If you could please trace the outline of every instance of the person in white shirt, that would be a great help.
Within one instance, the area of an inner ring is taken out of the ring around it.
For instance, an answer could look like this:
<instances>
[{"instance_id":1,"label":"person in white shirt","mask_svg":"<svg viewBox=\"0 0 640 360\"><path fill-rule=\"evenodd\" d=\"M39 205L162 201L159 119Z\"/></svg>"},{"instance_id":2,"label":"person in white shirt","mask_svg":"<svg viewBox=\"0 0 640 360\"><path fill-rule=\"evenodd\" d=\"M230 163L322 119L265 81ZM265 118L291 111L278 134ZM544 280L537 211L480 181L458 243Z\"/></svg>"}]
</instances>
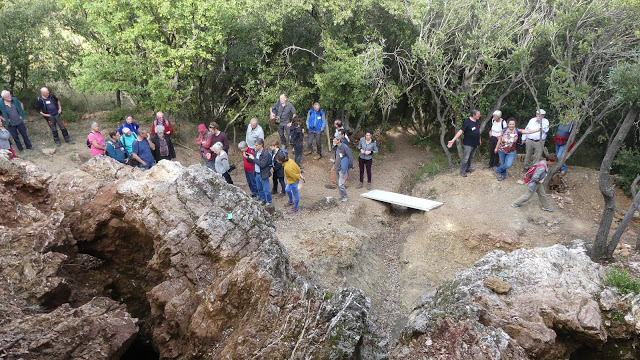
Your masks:
<instances>
[{"instance_id":1,"label":"person in white shirt","mask_svg":"<svg viewBox=\"0 0 640 360\"><path fill-rule=\"evenodd\" d=\"M502 136L503 132L507 127L507 123L502 117L502 112L499 110L494 111L491 125L489 143L489 149L494 149L497 145L499 136ZM484 169L493 168L497 168L500 164L499 157L497 153L493 151L490 151L490 157L489 164Z\"/></svg>"},{"instance_id":2,"label":"person in white shirt","mask_svg":"<svg viewBox=\"0 0 640 360\"><path fill-rule=\"evenodd\" d=\"M549 120L543 116L547 115L544 109L539 109L536 113L536 117L530 119L525 129L526 130L535 131L531 133L523 135L522 139L522 143L525 144L526 152L524 163L524 168L523 172L527 172L532 163L535 163L539 162L542 156L544 148L544 144L549 130ZM533 162L532 161L532 153L533 155Z\"/></svg>"}]
</instances>

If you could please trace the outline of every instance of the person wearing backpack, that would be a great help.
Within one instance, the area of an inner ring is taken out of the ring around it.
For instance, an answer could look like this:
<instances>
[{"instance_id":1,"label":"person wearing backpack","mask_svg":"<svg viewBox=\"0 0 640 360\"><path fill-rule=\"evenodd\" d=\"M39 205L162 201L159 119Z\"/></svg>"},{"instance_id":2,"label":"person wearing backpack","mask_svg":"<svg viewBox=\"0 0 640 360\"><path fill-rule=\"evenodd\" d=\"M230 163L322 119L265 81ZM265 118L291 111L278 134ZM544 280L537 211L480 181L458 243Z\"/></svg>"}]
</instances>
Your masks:
<instances>
[{"instance_id":1,"label":"person wearing backpack","mask_svg":"<svg viewBox=\"0 0 640 360\"><path fill-rule=\"evenodd\" d=\"M527 189L527 191L510 205L513 207L521 207L523 203L527 201L532 197L534 193L537 193L542 207L542 210L551 212L555 209L549 205L543 182L548 173L548 168L557 162L557 157L555 153L550 153L544 159L540 161L526 172L524 179Z\"/></svg>"},{"instance_id":2,"label":"person wearing backpack","mask_svg":"<svg viewBox=\"0 0 640 360\"><path fill-rule=\"evenodd\" d=\"M498 139L502 136L503 131L508 127L507 121L502 118L502 113L499 109L493 112L492 125L490 130L489 145L489 149L491 150L495 149L498 143ZM488 165L483 168L487 169L492 168L497 168L501 162L499 158L498 153L494 151L490 151L490 157Z\"/></svg>"},{"instance_id":3,"label":"person wearing backpack","mask_svg":"<svg viewBox=\"0 0 640 360\"><path fill-rule=\"evenodd\" d=\"M91 154L93 157L103 155L105 154L105 141L103 136L99 130L99 126L97 122L91 122L91 131L88 135L87 140L87 145L90 149Z\"/></svg>"},{"instance_id":4,"label":"person wearing backpack","mask_svg":"<svg viewBox=\"0 0 640 360\"><path fill-rule=\"evenodd\" d=\"M109 133L110 139L106 141L105 151L108 156L112 158L121 163L125 164L129 161L124 147L120 141L120 133L116 130L114 130Z\"/></svg>"}]
</instances>

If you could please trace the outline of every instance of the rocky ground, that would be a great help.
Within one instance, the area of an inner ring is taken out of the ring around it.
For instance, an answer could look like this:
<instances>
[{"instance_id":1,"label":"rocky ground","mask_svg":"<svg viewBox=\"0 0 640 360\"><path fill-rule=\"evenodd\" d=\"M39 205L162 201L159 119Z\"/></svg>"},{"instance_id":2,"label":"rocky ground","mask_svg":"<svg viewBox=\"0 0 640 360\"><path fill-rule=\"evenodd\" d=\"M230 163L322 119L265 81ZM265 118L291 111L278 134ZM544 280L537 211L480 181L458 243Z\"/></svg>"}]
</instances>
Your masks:
<instances>
[{"instance_id":1,"label":"rocky ground","mask_svg":"<svg viewBox=\"0 0 640 360\"><path fill-rule=\"evenodd\" d=\"M367 189L356 189L357 169L349 174L349 203L338 203L326 199L337 196L337 191L323 187L330 180L328 156L314 161L310 156L304 156L306 183L301 188L301 211L294 215L283 214L285 198L274 197L276 212L273 218L273 236L277 236L292 268L284 272L302 275L301 279L318 286L316 301L298 295L280 305L288 307L286 312L305 319L333 298L348 304L359 287L370 300L365 317L355 322L394 342L405 339L393 348L392 357L415 358L414 354L434 354L416 348L412 338L434 343L437 339L427 335L427 329L406 331L414 326L419 309L430 309L423 294L438 289L441 294L457 274L497 248L508 253L520 248L548 247L555 244L568 244L575 239L592 239L598 224L602 201L596 183L597 171L570 166L562 193L552 193L552 202L557 208L555 213L542 212L535 197L521 209L514 209L508 205L525 190L517 181L522 177L522 163L517 160L506 181L497 182L491 171L481 170L483 163L474 166L478 170L466 178L459 177L456 171L443 171L435 176L424 176L415 184L414 174L439 150L410 145L410 134L397 128L388 134L388 145L381 149L380 155L374 159L374 188L411 194L445 203L441 208L426 213L393 207L358 196ZM164 261L148 260L160 256L170 262L181 262L172 251L145 245L138 262L152 261L154 271L144 270L144 277L124 265L104 264L96 257L97 252L114 251L98 240L97 245L78 245L78 252L60 252L69 258L60 258L53 295L50 290L29 295L18 308L23 312L36 305L38 311L47 306L56 309L60 306L60 292L73 307L84 306L93 296L101 295L127 303L141 334L155 341L170 334L182 334L186 323L171 302L198 298L196 289L203 285L196 270L190 283L199 283L186 294L171 291L175 286L165 288L177 301L153 295L151 290L146 299L129 291L127 296L122 294L123 283L144 284L152 290L151 283L163 284L156 276L166 270ZM76 146L63 145L55 154L47 156L37 150L20 155L51 172L37 181L48 182L55 174L81 167L89 159L82 126L71 127L71 133L76 138ZM50 201L42 188L29 191L29 196L18 190L14 196L20 203L27 204L24 211L37 219L37 211L49 211ZM617 255L634 272L640 272L640 257L630 250L639 221L635 219L624 236ZM507 338L503 333L492 332L494 339L502 339L512 357L540 357L520 343L518 337L506 330ZM170 229L138 230L141 221L130 223L131 225L112 224L119 230L133 226L133 237L143 242L171 234ZM155 345L162 354L174 354L187 349L172 335L163 341L168 345ZM186 166L200 161L196 152L187 147L176 147L179 162ZM232 146L230 153L239 169L232 174L236 187L246 190L238 151ZM54 144L47 132L33 131L36 146L45 148ZM123 274L124 280L105 275L104 271L86 271L80 276L70 269L95 267ZM279 323L281 340L285 330L297 335L307 332L306 322L300 327ZM115 171L114 179L91 173L104 186L106 180L117 182L132 175ZM76 175L63 175L55 181L73 188L78 180ZM231 294L225 281L204 292ZM151 175L142 182L151 190L153 181L166 179L164 176ZM630 200L620 193L618 209L627 209ZM226 338L231 330L216 329L214 339ZM91 120L100 120L105 114L95 114L83 119L87 126ZM477 324L467 323L463 328L452 326L451 329L477 329ZM98 205L108 202L107 197L98 196L94 200ZM5 213L0 216L6 222L18 214ZM189 332L201 337L195 325L189 325ZM165 321L153 322L148 314L167 319ZM89 193L99 194L98 185L91 185ZM299 275L285 275L295 285ZM50 255L60 244L46 248ZM124 339L121 348L130 343L132 338ZM228 344L244 340L245 334ZM225 312L238 313L239 310L229 308ZM12 271L29 271L16 266ZM363 297L355 303L369 303ZM486 322L480 315L480 322L484 327ZM377 335L369 337L371 345ZM291 296L281 291L278 296ZM560 355L560 350L548 352ZM362 347L370 350L377 346Z\"/></svg>"}]
</instances>

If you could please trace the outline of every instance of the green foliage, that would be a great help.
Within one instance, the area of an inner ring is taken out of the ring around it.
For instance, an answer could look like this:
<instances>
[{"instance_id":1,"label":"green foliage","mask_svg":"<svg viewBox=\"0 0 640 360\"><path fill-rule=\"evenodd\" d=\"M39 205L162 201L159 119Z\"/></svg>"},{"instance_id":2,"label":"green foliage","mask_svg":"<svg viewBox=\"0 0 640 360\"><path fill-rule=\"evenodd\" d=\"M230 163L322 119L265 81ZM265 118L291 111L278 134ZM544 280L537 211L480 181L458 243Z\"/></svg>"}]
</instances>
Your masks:
<instances>
[{"instance_id":1,"label":"green foliage","mask_svg":"<svg viewBox=\"0 0 640 360\"><path fill-rule=\"evenodd\" d=\"M608 270L604 276L604 284L610 286L616 287L619 294L627 294L632 293L636 294L640 293L640 281L636 279L632 279L626 270L613 268Z\"/></svg>"},{"instance_id":2,"label":"green foliage","mask_svg":"<svg viewBox=\"0 0 640 360\"><path fill-rule=\"evenodd\" d=\"M106 115L106 121L110 123L116 124L120 124L124 123L127 115L133 116L135 122L142 126L145 121L144 117L143 119L144 113L138 108L115 108ZM151 121L149 119L149 124Z\"/></svg>"},{"instance_id":3,"label":"green foliage","mask_svg":"<svg viewBox=\"0 0 640 360\"><path fill-rule=\"evenodd\" d=\"M612 171L616 176L614 179L616 184L622 187L627 195L631 195L631 185L634 180L640 173L640 150L636 149L625 148L620 150L616 157Z\"/></svg>"}]
</instances>

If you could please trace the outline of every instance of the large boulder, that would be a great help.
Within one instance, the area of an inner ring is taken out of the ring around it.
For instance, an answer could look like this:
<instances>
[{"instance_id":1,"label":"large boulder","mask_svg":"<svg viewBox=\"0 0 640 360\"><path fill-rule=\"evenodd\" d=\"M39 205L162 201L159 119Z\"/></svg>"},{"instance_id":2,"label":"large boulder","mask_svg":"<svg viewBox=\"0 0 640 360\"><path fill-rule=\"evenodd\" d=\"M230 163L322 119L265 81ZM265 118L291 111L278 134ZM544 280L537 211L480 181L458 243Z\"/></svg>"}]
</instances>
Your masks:
<instances>
[{"instance_id":1,"label":"large boulder","mask_svg":"<svg viewBox=\"0 0 640 360\"><path fill-rule=\"evenodd\" d=\"M105 156L90 160L79 169L55 176L44 173L25 161L0 159L0 204L11 210L0 216L1 241L12 245L0 250L0 261L6 259L10 265L0 269L11 281L14 292L0 296L19 305L3 313L0 307L0 322L22 317L34 318L43 314L26 314L24 308L34 307L48 316L47 328L57 317L62 323L69 313L90 316L88 311L73 312L104 297L112 298L120 314L126 311L118 304L124 304L139 326L139 338L151 345L162 358L259 358L264 359L301 358L386 358L386 341L375 334L375 328L368 318L369 302L360 290L349 288L331 294L308 284L291 268L286 250L277 238L271 216L258 204L236 187L227 184L221 176L199 165L186 168L175 162L162 161L147 172L124 166ZM94 357L115 357L131 342L123 335L122 346L107 353L94 353ZM82 340L109 335L94 328ZM27 338L16 338L13 348L25 350ZM70 349L81 345L80 339L72 338L65 343ZM90 326L98 328L105 324L94 320Z\"/></svg>"}]
</instances>

